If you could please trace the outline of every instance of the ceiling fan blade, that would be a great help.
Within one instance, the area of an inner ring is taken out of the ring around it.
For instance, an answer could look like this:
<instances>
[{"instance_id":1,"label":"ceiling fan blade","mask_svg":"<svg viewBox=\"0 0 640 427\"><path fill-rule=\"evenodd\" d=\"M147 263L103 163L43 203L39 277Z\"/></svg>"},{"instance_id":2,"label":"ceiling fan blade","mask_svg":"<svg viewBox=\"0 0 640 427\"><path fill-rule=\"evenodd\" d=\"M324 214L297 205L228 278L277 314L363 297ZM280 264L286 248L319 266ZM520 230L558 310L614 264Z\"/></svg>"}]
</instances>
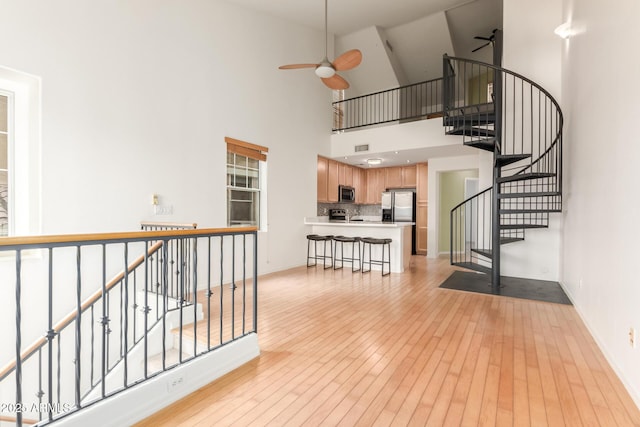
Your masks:
<instances>
[{"instance_id":1,"label":"ceiling fan blade","mask_svg":"<svg viewBox=\"0 0 640 427\"><path fill-rule=\"evenodd\" d=\"M489 42L485 44L471 51L474 52L475 52L491 44L491 42Z\"/></svg>"},{"instance_id":2,"label":"ceiling fan blade","mask_svg":"<svg viewBox=\"0 0 640 427\"><path fill-rule=\"evenodd\" d=\"M327 78L323 78L321 79L326 86L334 90L343 90L349 88L349 83L343 78L337 74L334 74L334 76Z\"/></svg>"},{"instance_id":3,"label":"ceiling fan blade","mask_svg":"<svg viewBox=\"0 0 640 427\"><path fill-rule=\"evenodd\" d=\"M333 61L333 65L336 71L341 71L348 70L352 69L356 67L361 63L362 59L362 54L360 50L356 49L353 49L343 53Z\"/></svg>"},{"instance_id":4,"label":"ceiling fan blade","mask_svg":"<svg viewBox=\"0 0 640 427\"><path fill-rule=\"evenodd\" d=\"M474 39L489 41L492 39L490 38L480 36L475 36Z\"/></svg>"},{"instance_id":5,"label":"ceiling fan blade","mask_svg":"<svg viewBox=\"0 0 640 427\"><path fill-rule=\"evenodd\" d=\"M321 64L291 64L287 65L283 65L278 68L284 70L289 69L295 69L312 68L316 68Z\"/></svg>"}]
</instances>

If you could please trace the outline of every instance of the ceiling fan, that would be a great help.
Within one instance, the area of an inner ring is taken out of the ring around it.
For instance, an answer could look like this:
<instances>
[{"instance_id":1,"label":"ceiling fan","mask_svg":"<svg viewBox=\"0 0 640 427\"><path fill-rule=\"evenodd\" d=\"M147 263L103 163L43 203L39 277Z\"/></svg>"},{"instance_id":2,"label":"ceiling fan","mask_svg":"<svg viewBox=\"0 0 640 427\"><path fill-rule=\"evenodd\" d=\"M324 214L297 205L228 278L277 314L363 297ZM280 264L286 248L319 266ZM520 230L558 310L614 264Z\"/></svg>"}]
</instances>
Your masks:
<instances>
[{"instance_id":1,"label":"ceiling fan","mask_svg":"<svg viewBox=\"0 0 640 427\"><path fill-rule=\"evenodd\" d=\"M361 63L362 57L362 53L357 49L353 49L346 52L336 58L333 63L328 60L327 49L328 41L327 18L327 0L325 0L325 53L324 57L320 63L291 64L279 66L279 69L285 70L292 69L315 68L315 74L319 77L326 86L334 90L343 90L349 88L349 83L342 77L335 72L353 69Z\"/></svg>"},{"instance_id":2,"label":"ceiling fan","mask_svg":"<svg viewBox=\"0 0 640 427\"><path fill-rule=\"evenodd\" d=\"M497 29L493 29L492 33L489 37L475 36L474 39L483 40L488 42L484 44L473 50L471 52L475 52L489 45L493 45L495 41L495 36L498 29L496 28Z\"/></svg>"}]
</instances>

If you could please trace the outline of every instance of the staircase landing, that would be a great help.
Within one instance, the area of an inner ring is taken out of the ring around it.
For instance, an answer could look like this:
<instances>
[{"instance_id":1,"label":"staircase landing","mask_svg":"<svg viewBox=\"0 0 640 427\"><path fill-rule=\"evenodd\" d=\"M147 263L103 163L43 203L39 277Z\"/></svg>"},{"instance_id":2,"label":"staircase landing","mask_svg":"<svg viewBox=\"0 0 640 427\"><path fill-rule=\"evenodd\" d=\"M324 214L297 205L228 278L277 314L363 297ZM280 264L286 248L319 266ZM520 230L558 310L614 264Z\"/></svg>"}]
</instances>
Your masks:
<instances>
[{"instance_id":1,"label":"staircase landing","mask_svg":"<svg viewBox=\"0 0 640 427\"><path fill-rule=\"evenodd\" d=\"M570 300L557 282L501 276L501 286L499 295L517 298L541 301L562 304L572 305ZM439 286L442 288L489 294L493 294L491 284L491 278L489 275L473 272L455 271Z\"/></svg>"}]
</instances>

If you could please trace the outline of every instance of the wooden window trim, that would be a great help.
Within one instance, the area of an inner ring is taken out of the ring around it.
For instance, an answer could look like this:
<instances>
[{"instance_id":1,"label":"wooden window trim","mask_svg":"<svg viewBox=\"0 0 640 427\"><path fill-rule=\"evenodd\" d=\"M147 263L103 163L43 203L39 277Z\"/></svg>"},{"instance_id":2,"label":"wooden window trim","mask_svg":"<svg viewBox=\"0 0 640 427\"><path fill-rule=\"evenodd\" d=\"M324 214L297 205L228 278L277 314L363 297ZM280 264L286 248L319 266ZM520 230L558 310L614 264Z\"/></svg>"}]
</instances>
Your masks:
<instances>
[{"instance_id":1,"label":"wooden window trim","mask_svg":"<svg viewBox=\"0 0 640 427\"><path fill-rule=\"evenodd\" d=\"M227 144L227 151L261 161L266 161L267 159L268 148L263 146L258 145L243 141L229 137L225 137L225 141Z\"/></svg>"}]
</instances>

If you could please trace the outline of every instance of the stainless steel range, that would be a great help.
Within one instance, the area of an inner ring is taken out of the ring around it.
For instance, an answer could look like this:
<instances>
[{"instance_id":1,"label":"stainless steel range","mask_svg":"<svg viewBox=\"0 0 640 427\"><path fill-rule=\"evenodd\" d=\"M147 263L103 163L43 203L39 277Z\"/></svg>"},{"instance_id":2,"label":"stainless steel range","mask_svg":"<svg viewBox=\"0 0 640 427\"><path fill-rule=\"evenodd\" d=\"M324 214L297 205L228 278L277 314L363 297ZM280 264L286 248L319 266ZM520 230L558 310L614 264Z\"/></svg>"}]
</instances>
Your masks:
<instances>
[{"instance_id":1,"label":"stainless steel range","mask_svg":"<svg viewBox=\"0 0 640 427\"><path fill-rule=\"evenodd\" d=\"M345 209L329 209L329 220L332 221L346 221L347 219L347 214Z\"/></svg>"}]
</instances>

